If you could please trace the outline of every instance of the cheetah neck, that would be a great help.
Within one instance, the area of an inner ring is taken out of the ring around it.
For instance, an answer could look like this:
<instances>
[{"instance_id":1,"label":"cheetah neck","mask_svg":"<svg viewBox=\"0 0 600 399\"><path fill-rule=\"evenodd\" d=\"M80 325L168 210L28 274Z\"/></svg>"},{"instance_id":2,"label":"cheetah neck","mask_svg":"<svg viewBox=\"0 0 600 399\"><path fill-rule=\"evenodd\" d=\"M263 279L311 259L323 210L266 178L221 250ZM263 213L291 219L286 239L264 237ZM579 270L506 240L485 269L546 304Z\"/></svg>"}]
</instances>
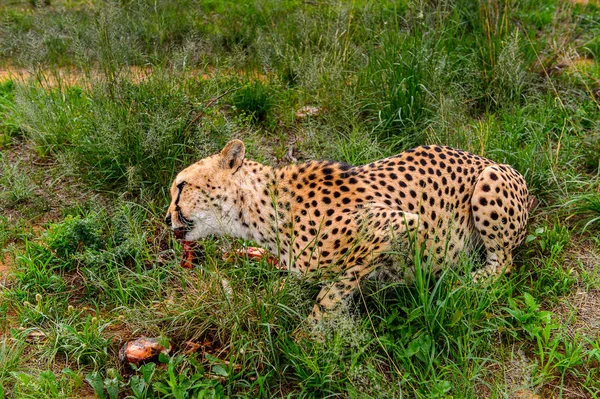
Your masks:
<instances>
[{"instance_id":1,"label":"cheetah neck","mask_svg":"<svg viewBox=\"0 0 600 399\"><path fill-rule=\"evenodd\" d=\"M277 213L273 205L277 184L276 175L277 169L255 162L246 160L240 168L233 176L233 182L235 187L234 202L228 218L232 235L247 240L251 240L273 252L278 252L278 225L286 218L280 209Z\"/></svg>"}]
</instances>

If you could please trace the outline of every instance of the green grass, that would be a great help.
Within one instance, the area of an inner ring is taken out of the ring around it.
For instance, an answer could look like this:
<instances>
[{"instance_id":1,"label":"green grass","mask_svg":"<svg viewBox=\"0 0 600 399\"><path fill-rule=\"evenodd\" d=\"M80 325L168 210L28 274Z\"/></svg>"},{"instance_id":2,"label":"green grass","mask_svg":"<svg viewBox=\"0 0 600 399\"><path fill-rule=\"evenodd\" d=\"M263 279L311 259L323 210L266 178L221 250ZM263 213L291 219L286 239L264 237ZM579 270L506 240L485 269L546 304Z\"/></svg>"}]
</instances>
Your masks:
<instances>
[{"instance_id":1,"label":"green grass","mask_svg":"<svg viewBox=\"0 0 600 399\"><path fill-rule=\"evenodd\" d=\"M94 394L100 398L268 397L433 398L506 398L520 390L544 397L600 397L600 346L597 324L600 254L598 193L600 189L599 7L552 0L511 2L444 1L431 3L359 0L351 2L187 0L67 1L10 1L0 4L0 71L30 71L24 79L14 76L0 80L0 398L65 398ZM462 259L455 269L434 278L420 262L414 284L375 280L366 282L347 310L327 320L320 340L310 336L305 320L320 287L281 272L267 263L244 259L223 260L222 250L246 244L226 238L203 240L203 259L192 271L179 268L181 249L162 222L169 199L169 183L181 168L220 149L231 138L243 138L250 158L272 165L284 164L287 153L301 161L323 157L360 165L424 143L439 143L462 148L518 168L541 203L532 215L527 240L516 253L514 273L487 285L474 284L469 275L481 259ZM122 365L116 356L124 341L144 335L159 337L173 345L171 353L143 366ZM318 108L318 116L298 119L295 112L306 105Z\"/></svg>"},{"instance_id":2,"label":"green grass","mask_svg":"<svg viewBox=\"0 0 600 399\"><path fill-rule=\"evenodd\" d=\"M237 111L240 111L250 117L255 122L265 120L269 114L273 106L273 100L271 91L268 86L257 80L242 87L233 95L232 103Z\"/></svg>"}]
</instances>

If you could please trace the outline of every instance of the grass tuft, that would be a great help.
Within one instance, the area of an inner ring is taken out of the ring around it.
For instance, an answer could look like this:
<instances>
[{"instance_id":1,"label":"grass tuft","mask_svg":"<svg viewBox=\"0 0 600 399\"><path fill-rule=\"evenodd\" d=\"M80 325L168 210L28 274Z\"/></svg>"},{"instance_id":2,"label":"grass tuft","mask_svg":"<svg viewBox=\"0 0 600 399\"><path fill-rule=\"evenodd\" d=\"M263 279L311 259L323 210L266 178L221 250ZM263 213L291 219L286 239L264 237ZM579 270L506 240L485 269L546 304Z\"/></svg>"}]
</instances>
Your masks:
<instances>
[{"instance_id":1,"label":"grass tuft","mask_svg":"<svg viewBox=\"0 0 600 399\"><path fill-rule=\"evenodd\" d=\"M274 105L273 97L274 93L267 85L258 80L255 80L243 86L243 87L236 91L232 98L232 102L236 109L249 116L254 122L265 121L268 117Z\"/></svg>"}]
</instances>

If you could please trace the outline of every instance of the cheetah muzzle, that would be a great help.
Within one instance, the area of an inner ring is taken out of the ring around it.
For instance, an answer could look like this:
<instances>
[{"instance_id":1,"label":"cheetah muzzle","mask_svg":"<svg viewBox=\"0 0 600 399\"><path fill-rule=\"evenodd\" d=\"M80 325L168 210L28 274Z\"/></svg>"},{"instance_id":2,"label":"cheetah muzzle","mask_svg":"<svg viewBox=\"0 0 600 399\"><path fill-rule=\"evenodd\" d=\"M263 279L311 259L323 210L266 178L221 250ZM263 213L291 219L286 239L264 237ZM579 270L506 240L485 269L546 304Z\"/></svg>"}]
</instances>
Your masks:
<instances>
[{"instance_id":1,"label":"cheetah muzzle","mask_svg":"<svg viewBox=\"0 0 600 399\"><path fill-rule=\"evenodd\" d=\"M529 199L526 183L522 176L513 168L464 151L442 146L422 146L360 167L329 161L316 161L276 168L245 159L245 146L240 140L233 140L219 153L196 162L179 173L170 188L172 200L165 220L180 240L193 241L209 235L227 235L255 241L278 256L282 265L293 271L326 277L327 281L319 293L311 316L317 322L325 311L333 310L352 294L361 280L381 264L397 239L413 239L423 250L423 258L430 261L439 270L445 264L455 262L460 254L471 249L473 241L484 248L487 260L486 265L473 274L475 278L500 275L511 269L513 249L521 243L526 233Z\"/></svg>"}]
</instances>

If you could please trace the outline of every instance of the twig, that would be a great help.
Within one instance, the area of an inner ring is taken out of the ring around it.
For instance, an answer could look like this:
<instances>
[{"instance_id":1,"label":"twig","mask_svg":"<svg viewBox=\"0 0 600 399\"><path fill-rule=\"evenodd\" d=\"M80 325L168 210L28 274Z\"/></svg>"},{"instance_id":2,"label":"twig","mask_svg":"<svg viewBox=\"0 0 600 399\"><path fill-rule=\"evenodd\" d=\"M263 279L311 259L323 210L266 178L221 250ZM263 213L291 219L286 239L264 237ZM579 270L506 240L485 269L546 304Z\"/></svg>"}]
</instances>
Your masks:
<instances>
[{"instance_id":1,"label":"twig","mask_svg":"<svg viewBox=\"0 0 600 399\"><path fill-rule=\"evenodd\" d=\"M205 110L209 108L222 98L227 95L234 91L238 90L239 89L232 86L219 96L213 98L204 106L202 110L200 110L188 124L185 128L183 134L184 132L185 135L192 125L196 123L199 118L204 115Z\"/></svg>"}]
</instances>

